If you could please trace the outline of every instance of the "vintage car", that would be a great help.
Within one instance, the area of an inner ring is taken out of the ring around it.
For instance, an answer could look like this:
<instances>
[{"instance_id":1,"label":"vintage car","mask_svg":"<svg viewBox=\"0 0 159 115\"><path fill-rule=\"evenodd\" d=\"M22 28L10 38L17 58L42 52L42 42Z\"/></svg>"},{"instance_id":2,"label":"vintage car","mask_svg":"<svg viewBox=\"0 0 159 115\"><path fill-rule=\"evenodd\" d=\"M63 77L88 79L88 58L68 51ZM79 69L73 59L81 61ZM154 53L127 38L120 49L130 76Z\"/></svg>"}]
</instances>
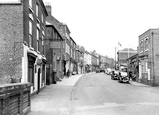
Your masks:
<instances>
[{"instance_id":1,"label":"vintage car","mask_svg":"<svg viewBox=\"0 0 159 115\"><path fill-rule=\"evenodd\" d=\"M110 69L112 68L107 68L105 73L108 75L111 75L112 70Z\"/></svg>"},{"instance_id":2,"label":"vintage car","mask_svg":"<svg viewBox=\"0 0 159 115\"><path fill-rule=\"evenodd\" d=\"M119 71L117 70L112 70L111 75L111 79L116 80L118 80L119 76Z\"/></svg>"},{"instance_id":3,"label":"vintage car","mask_svg":"<svg viewBox=\"0 0 159 115\"><path fill-rule=\"evenodd\" d=\"M121 82L125 82L129 83L129 78L127 74L127 72L125 72L121 71L120 73L119 71L119 77L118 81Z\"/></svg>"}]
</instances>

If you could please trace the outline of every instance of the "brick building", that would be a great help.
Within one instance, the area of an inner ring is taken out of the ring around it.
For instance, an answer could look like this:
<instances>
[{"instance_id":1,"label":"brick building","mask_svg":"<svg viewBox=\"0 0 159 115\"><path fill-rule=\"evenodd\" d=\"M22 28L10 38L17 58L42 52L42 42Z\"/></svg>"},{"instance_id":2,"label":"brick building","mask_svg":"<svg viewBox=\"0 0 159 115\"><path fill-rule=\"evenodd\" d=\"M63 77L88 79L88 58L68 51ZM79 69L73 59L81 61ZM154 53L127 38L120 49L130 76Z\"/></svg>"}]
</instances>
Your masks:
<instances>
[{"instance_id":1,"label":"brick building","mask_svg":"<svg viewBox=\"0 0 159 115\"><path fill-rule=\"evenodd\" d=\"M12 82L30 82L34 85L31 88L31 93L38 92L43 88L45 87L46 81L46 74L45 70L46 68L45 63L46 65L45 50L44 46L45 32L45 21L47 14L47 12L44 5L42 0L15 0L15 2L10 3L5 1L1 2L0 3L0 42L1 40L0 47L1 48L0 55L1 55L0 60L1 61L0 68L0 84L4 84Z\"/></svg>"},{"instance_id":2,"label":"brick building","mask_svg":"<svg viewBox=\"0 0 159 115\"><path fill-rule=\"evenodd\" d=\"M125 68L126 67L127 69L127 58L128 58L136 54L137 52L138 51L131 49L133 48L126 48L122 50L118 50L117 55L118 59L117 60L118 65L117 68L120 69Z\"/></svg>"},{"instance_id":3,"label":"brick building","mask_svg":"<svg viewBox=\"0 0 159 115\"><path fill-rule=\"evenodd\" d=\"M46 7L48 14L47 19L46 17L47 29L47 41L46 39L47 45L46 43L47 51L47 59L51 61L48 62L47 71L47 80L49 84L52 83L56 83L58 80L63 78L65 73L65 64L66 66L65 57L65 50L64 37L62 31L61 33L61 28L60 28L62 23L58 21L55 17L52 16L52 9L50 5L46 5L45 7Z\"/></svg>"},{"instance_id":4,"label":"brick building","mask_svg":"<svg viewBox=\"0 0 159 115\"><path fill-rule=\"evenodd\" d=\"M140 82L141 82L145 84L154 85L159 85L159 63L158 65L159 61L159 29L150 29L148 30L139 36L139 53L138 51L139 55L139 76Z\"/></svg>"},{"instance_id":5,"label":"brick building","mask_svg":"<svg viewBox=\"0 0 159 115\"><path fill-rule=\"evenodd\" d=\"M57 81L61 78L63 78L63 70L64 72L63 63L63 51L64 53L63 46L63 39L59 32L58 31L53 24L46 22L46 37L45 41L46 51L47 67L47 84L56 83L56 81Z\"/></svg>"}]
</instances>

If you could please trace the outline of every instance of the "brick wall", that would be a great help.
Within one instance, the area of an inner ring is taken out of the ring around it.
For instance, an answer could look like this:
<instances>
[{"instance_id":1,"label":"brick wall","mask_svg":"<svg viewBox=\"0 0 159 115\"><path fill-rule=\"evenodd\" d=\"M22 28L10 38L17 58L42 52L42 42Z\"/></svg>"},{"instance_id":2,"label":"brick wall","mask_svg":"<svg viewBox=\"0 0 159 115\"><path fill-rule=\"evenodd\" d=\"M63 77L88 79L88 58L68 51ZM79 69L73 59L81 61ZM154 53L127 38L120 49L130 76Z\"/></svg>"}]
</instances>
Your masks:
<instances>
[{"instance_id":1,"label":"brick wall","mask_svg":"<svg viewBox=\"0 0 159 115\"><path fill-rule=\"evenodd\" d=\"M155 78L155 85L159 85L159 30L157 31L158 30L154 31L153 37L153 41L154 45L153 43L154 48L152 49L154 52L154 56L153 54L154 58L154 64Z\"/></svg>"},{"instance_id":2,"label":"brick wall","mask_svg":"<svg viewBox=\"0 0 159 115\"><path fill-rule=\"evenodd\" d=\"M22 68L21 70L22 65L22 61L21 59L23 52L22 46L23 36L23 16L22 12L23 8L22 5L0 5L0 44L0 66L0 84L3 84L8 83L10 78L13 77L21 77L22 73Z\"/></svg>"}]
</instances>

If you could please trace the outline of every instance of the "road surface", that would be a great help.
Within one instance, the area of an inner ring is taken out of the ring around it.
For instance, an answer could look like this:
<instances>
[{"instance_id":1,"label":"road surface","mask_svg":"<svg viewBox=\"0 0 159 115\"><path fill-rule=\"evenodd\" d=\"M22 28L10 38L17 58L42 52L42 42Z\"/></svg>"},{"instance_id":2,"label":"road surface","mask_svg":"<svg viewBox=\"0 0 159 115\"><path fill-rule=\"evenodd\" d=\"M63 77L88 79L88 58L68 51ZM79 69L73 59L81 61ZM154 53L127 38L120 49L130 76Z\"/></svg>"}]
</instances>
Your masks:
<instances>
[{"instance_id":1,"label":"road surface","mask_svg":"<svg viewBox=\"0 0 159 115\"><path fill-rule=\"evenodd\" d=\"M69 106L68 115L159 115L159 87L144 87L136 86L126 83L120 83L116 80L111 80L109 76L103 73L94 73L96 74L91 74L81 77L74 87L71 93L69 104Z\"/></svg>"}]
</instances>

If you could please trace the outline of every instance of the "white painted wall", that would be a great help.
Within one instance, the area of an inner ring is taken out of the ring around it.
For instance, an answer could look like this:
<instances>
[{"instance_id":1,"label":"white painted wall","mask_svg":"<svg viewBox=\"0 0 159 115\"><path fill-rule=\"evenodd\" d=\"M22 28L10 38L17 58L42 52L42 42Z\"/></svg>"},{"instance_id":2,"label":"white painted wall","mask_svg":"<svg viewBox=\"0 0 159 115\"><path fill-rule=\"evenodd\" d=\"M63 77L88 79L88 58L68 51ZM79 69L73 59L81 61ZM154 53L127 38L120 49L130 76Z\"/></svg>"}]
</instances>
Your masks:
<instances>
[{"instance_id":1,"label":"white painted wall","mask_svg":"<svg viewBox=\"0 0 159 115\"><path fill-rule=\"evenodd\" d=\"M41 59L41 58L46 59L46 58L41 56L41 55L36 52L32 50L27 46L23 44L23 50L24 48L23 54L24 52L22 59L22 77L21 82L28 82L28 57L27 53L29 52L32 53L37 56L37 57ZM41 69L40 78L40 83L42 83L42 67L38 65L37 64L37 58L34 65L34 72L35 72L35 69L36 69L36 73L35 73L34 74L34 86L31 86L31 93L33 93L33 92L37 91L38 87L38 71L39 67ZM40 84L40 88L45 87L46 83L46 65L45 68L45 84L44 82L41 86Z\"/></svg>"}]
</instances>

